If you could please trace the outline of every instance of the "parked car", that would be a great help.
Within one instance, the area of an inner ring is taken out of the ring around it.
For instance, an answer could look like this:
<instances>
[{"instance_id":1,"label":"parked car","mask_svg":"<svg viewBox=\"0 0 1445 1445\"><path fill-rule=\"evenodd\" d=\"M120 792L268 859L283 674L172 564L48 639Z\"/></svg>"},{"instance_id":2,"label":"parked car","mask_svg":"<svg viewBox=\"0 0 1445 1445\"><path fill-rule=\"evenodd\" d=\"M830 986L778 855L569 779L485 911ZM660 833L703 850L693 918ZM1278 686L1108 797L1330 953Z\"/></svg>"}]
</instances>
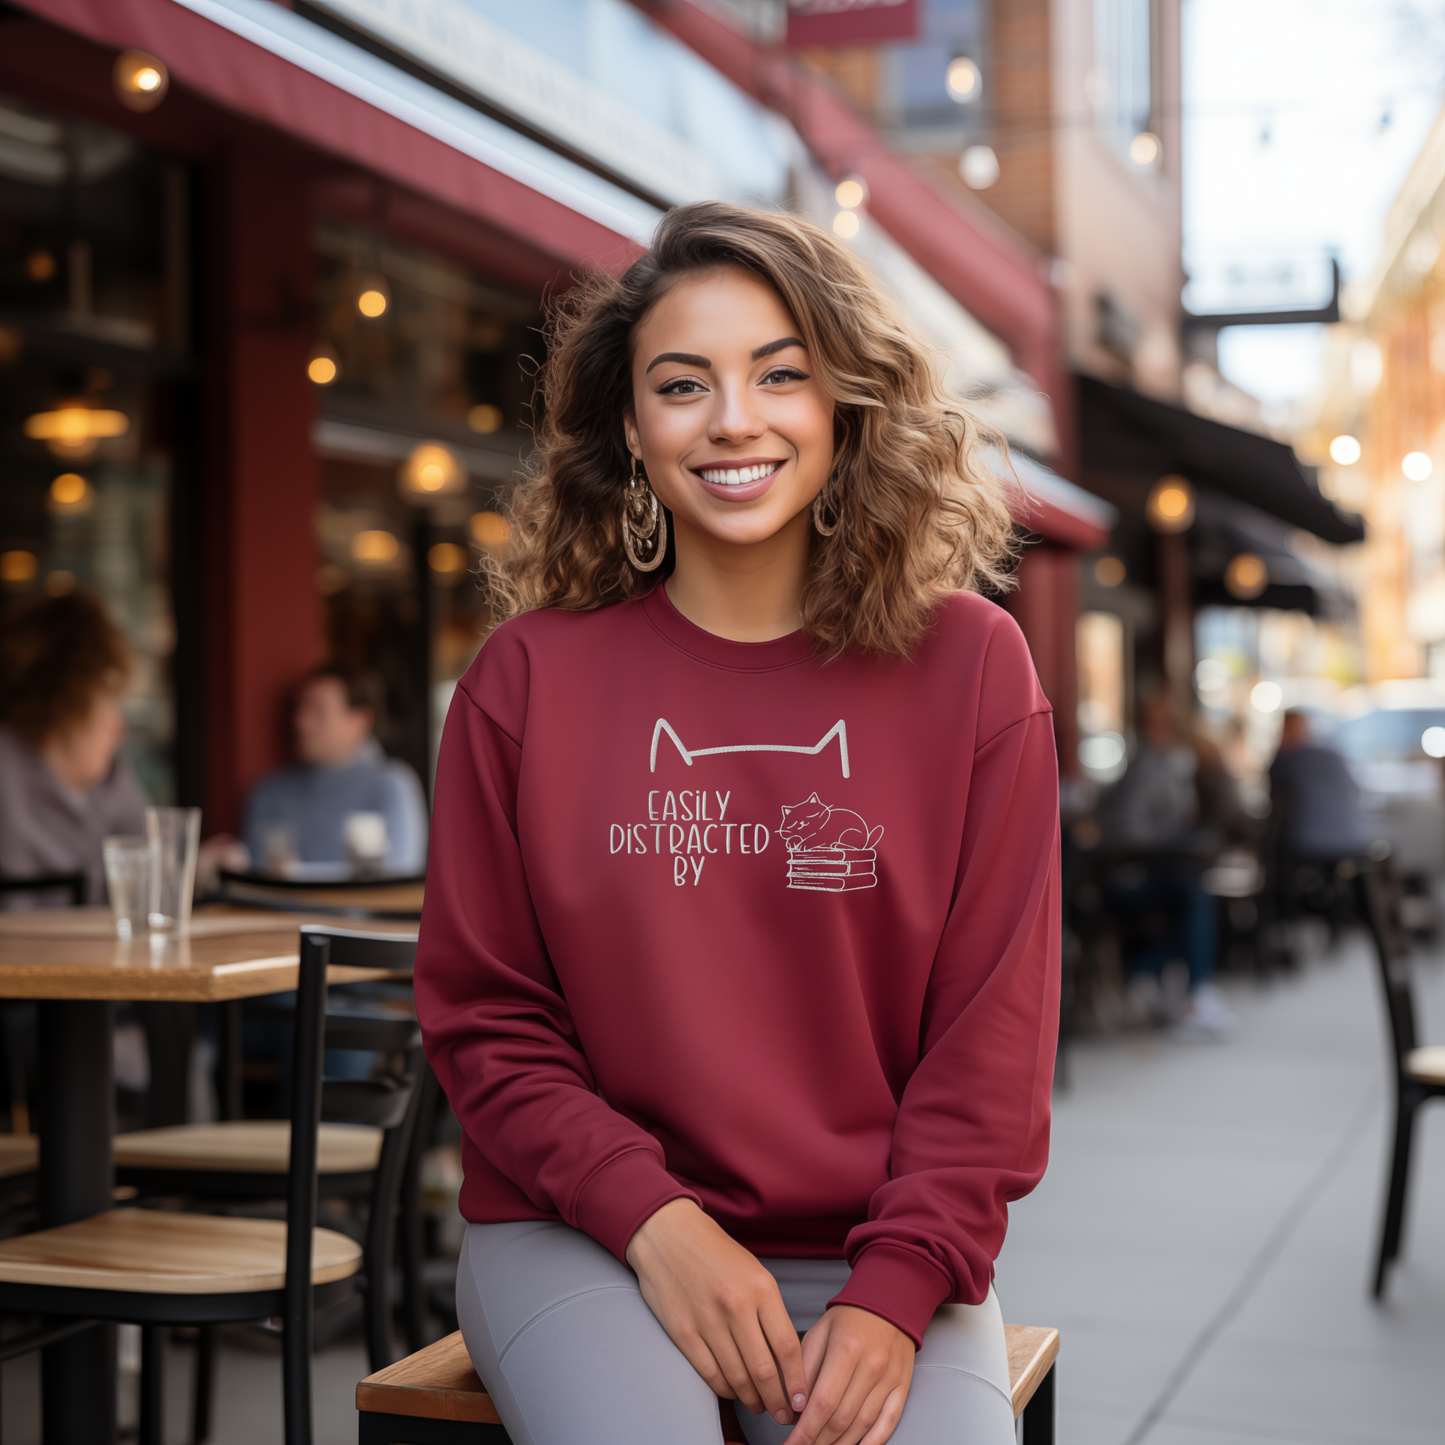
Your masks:
<instances>
[{"instance_id":1,"label":"parked car","mask_svg":"<svg viewBox=\"0 0 1445 1445\"><path fill-rule=\"evenodd\" d=\"M1433 879L1445 873L1445 685L1429 679L1383 684L1351 699L1358 711L1338 724L1325 740L1342 754L1360 787L1366 816L1389 846L1395 866L1406 878Z\"/></svg>"}]
</instances>

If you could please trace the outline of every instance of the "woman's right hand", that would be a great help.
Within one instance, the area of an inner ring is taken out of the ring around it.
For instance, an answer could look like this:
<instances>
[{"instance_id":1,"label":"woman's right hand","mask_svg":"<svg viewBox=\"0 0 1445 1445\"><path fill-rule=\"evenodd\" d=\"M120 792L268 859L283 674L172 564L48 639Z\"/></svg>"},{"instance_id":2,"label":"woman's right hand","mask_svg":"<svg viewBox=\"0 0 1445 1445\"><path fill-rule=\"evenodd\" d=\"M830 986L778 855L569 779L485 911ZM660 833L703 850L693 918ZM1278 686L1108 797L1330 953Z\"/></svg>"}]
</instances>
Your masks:
<instances>
[{"instance_id":1,"label":"woman's right hand","mask_svg":"<svg viewBox=\"0 0 1445 1445\"><path fill-rule=\"evenodd\" d=\"M722 1398L736 1398L754 1414L766 1409L781 1424L791 1424L806 1403L806 1388L800 1343L772 1274L689 1199L671 1200L646 1220L629 1241L625 1258L638 1277L644 1298L667 1333L704 1380Z\"/></svg>"}]
</instances>

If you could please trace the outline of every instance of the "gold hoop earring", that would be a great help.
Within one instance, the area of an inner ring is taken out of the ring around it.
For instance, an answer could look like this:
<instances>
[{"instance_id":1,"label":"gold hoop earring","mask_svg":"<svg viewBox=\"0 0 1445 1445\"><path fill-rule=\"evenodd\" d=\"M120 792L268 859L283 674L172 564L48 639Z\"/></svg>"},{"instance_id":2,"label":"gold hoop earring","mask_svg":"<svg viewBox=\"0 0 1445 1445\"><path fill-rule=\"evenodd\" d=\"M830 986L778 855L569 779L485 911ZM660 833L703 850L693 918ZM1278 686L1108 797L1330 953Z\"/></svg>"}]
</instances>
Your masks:
<instances>
[{"instance_id":1,"label":"gold hoop earring","mask_svg":"<svg viewBox=\"0 0 1445 1445\"><path fill-rule=\"evenodd\" d=\"M821 536L830 537L837 531L841 518L841 509L835 502L832 507L833 518L830 524L824 521L824 502L833 489L834 478L830 477L824 487L814 499L812 505L812 518L814 527Z\"/></svg>"},{"instance_id":2,"label":"gold hoop earring","mask_svg":"<svg viewBox=\"0 0 1445 1445\"><path fill-rule=\"evenodd\" d=\"M633 457L630 479L624 491L622 529L624 550L630 564L638 571L648 573L657 569L664 559L667 547L667 526L665 513L645 477L639 475L637 459ZM650 555L644 556L643 548L650 546Z\"/></svg>"}]
</instances>

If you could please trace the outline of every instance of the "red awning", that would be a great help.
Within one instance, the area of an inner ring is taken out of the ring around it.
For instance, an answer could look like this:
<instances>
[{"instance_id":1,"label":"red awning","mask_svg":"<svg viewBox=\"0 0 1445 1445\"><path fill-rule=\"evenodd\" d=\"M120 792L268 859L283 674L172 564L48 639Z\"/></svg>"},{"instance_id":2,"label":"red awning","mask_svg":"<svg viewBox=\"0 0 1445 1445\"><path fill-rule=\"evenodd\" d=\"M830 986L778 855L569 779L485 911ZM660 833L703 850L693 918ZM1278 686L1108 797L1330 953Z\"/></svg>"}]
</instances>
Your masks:
<instances>
[{"instance_id":1,"label":"red awning","mask_svg":"<svg viewBox=\"0 0 1445 1445\"><path fill-rule=\"evenodd\" d=\"M1069 482L1021 452L1013 451L1006 458L1001 450L990 448L980 458L984 466L1003 483L1007 493L1010 511L1016 523L1049 542L1076 551L1088 552L1101 551L1109 545L1112 531L1119 517L1113 505Z\"/></svg>"},{"instance_id":2,"label":"red awning","mask_svg":"<svg viewBox=\"0 0 1445 1445\"><path fill-rule=\"evenodd\" d=\"M479 218L520 238L568 268L602 257L615 257L630 245L627 235L457 148L173 0L19 0L33 14L105 46L143 49L163 58L175 82L241 114L298 137L329 154Z\"/></svg>"}]
</instances>

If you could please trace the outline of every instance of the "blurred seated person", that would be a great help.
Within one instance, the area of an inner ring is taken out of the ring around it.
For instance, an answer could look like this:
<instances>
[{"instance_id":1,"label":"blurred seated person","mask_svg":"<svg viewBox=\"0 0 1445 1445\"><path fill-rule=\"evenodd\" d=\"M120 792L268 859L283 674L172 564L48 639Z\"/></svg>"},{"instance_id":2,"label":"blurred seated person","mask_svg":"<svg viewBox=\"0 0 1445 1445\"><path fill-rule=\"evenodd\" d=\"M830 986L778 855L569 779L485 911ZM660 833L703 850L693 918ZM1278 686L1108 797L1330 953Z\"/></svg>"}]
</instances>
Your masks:
<instances>
[{"instance_id":1,"label":"blurred seated person","mask_svg":"<svg viewBox=\"0 0 1445 1445\"><path fill-rule=\"evenodd\" d=\"M1296 911L1298 904L1311 894L1326 907L1332 900L1325 897L1337 863L1369 852L1374 839L1361 811L1359 788L1340 753L1312 739L1308 716L1293 709L1283 716L1279 748L1269 771L1271 795L1270 850L1277 873L1280 905L1286 916Z\"/></svg>"},{"instance_id":2,"label":"blurred seated person","mask_svg":"<svg viewBox=\"0 0 1445 1445\"><path fill-rule=\"evenodd\" d=\"M1226 765L1219 745L1203 732L1196 732L1192 743L1197 762L1195 785L1199 807L1197 824L1207 834L1211 834L1227 845L1241 845L1254 842L1261 833L1260 822L1244 808L1237 781Z\"/></svg>"},{"instance_id":3,"label":"blurred seated person","mask_svg":"<svg viewBox=\"0 0 1445 1445\"><path fill-rule=\"evenodd\" d=\"M1233 1026L1234 1018L1212 980L1217 948L1216 903L1202 886L1201 874L1224 842L1218 831L1200 828L1199 757L1182 739L1172 699L1159 693L1144 704L1139 717L1139 745L1124 774L1102 799L1099 818L1102 846L1116 860L1104 896L1110 911L1134 922L1162 916L1163 935L1125 953L1129 1003L1133 1011L1175 1024L1185 1036L1222 1036ZM1171 965L1183 965L1171 972L1187 972L1187 995L1175 1001L1166 995Z\"/></svg>"},{"instance_id":4,"label":"blurred seated person","mask_svg":"<svg viewBox=\"0 0 1445 1445\"><path fill-rule=\"evenodd\" d=\"M90 905L106 903L101 841L108 835L144 835L146 799L121 747L127 733L120 702L131 666L126 643L99 600L83 590L58 597L29 597L11 606L0 619L0 876L9 879L61 873L82 873ZM202 843L198 871L202 875L240 857L238 841L223 833ZM0 894L0 908L63 905L71 900L62 894Z\"/></svg>"},{"instance_id":5,"label":"blurred seated person","mask_svg":"<svg viewBox=\"0 0 1445 1445\"><path fill-rule=\"evenodd\" d=\"M255 864L277 869L291 862L340 864L348 861L347 820L357 814L380 815L385 824L384 850L376 860L389 871L416 874L425 868L429 823L424 795L417 774L404 762L387 758L373 735L375 715L359 676L331 664L315 670L299 686L294 717L297 763L264 777L252 790L245 813L244 840Z\"/></svg>"},{"instance_id":6,"label":"blurred seated person","mask_svg":"<svg viewBox=\"0 0 1445 1445\"><path fill-rule=\"evenodd\" d=\"M1292 858L1333 861L1368 853L1373 840L1361 810L1359 788L1339 752L1312 739L1308 716L1299 710L1285 712L1278 751L1269 771L1271 794L1271 820L1281 848Z\"/></svg>"},{"instance_id":7,"label":"blurred seated person","mask_svg":"<svg viewBox=\"0 0 1445 1445\"><path fill-rule=\"evenodd\" d=\"M96 597L79 591L58 597L31 597L11 606L0 621L0 875L8 879L76 872L85 876L88 903L101 905L106 899L101 842L106 835L144 835L146 800L120 747L126 733L120 700L131 666L124 640ZM68 896L0 894L0 907L65 904Z\"/></svg>"}]
</instances>

